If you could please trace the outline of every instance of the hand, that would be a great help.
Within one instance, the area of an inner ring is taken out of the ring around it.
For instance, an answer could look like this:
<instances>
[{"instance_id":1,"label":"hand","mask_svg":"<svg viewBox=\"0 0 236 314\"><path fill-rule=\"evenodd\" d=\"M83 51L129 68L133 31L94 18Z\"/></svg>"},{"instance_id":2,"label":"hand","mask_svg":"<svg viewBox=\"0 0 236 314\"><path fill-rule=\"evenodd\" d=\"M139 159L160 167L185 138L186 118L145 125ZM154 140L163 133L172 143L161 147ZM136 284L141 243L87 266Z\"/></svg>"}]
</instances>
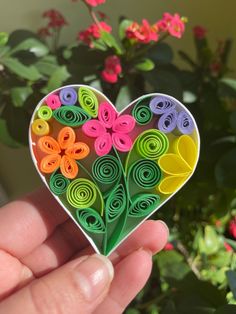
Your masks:
<instances>
[{"instance_id":1,"label":"hand","mask_svg":"<svg viewBox=\"0 0 236 314\"><path fill-rule=\"evenodd\" d=\"M168 229L162 221L148 221L143 224L108 258L95 254L88 242L78 228L56 202L45 188L20 200L10 203L0 209L0 314L15 314L22 313L26 314L57 313L75 314L82 313L110 313L115 314L122 313L127 306L144 285L149 277L152 266L152 255L161 250L166 243L168 236Z\"/></svg>"}]
</instances>

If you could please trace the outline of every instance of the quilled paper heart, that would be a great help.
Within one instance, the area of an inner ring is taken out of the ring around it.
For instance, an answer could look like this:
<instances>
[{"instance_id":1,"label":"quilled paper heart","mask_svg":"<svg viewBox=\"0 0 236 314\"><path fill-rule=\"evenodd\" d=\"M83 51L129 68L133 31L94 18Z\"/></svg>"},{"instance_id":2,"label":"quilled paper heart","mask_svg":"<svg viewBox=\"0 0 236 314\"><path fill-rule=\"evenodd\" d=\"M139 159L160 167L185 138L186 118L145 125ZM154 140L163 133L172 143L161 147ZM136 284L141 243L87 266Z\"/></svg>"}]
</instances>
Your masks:
<instances>
[{"instance_id":1,"label":"quilled paper heart","mask_svg":"<svg viewBox=\"0 0 236 314\"><path fill-rule=\"evenodd\" d=\"M83 85L71 85L55 90L44 98L36 107L32 117L29 134L30 147L34 163L43 181L60 204L81 230L97 252L108 255L132 232L145 220L171 198L188 180L194 172L199 154L200 140L196 123L188 110L178 101L170 96L162 94L150 94L139 98L131 103L121 112L117 112L114 106L102 93L91 87Z\"/></svg>"}]
</instances>

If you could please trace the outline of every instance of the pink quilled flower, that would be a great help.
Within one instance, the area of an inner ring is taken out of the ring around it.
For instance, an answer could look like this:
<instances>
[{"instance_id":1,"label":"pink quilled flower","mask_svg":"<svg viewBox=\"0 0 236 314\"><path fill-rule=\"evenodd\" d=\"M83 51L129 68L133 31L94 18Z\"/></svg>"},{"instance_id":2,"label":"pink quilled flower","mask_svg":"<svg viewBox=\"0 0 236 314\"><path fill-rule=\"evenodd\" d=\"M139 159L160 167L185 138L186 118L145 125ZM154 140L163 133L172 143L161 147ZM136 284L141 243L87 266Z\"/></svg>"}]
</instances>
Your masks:
<instances>
[{"instance_id":1,"label":"pink quilled flower","mask_svg":"<svg viewBox=\"0 0 236 314\"><path fill-rule=\"evenodd\" d=\"M133 144L131 139L128 134L134 129L135 125L135 119L130 115L122 115L117 117L117 113L113 107L107 102L103 102L99 107L98 115L98 119L93 119L88 121L83 125L82 129L85 134L89 137L96 138L94 145L95 150L98 156L102 156L108 154L111 150L113 145L119 152L126 152L131 149Z\"/></svg>"}]
</instances>

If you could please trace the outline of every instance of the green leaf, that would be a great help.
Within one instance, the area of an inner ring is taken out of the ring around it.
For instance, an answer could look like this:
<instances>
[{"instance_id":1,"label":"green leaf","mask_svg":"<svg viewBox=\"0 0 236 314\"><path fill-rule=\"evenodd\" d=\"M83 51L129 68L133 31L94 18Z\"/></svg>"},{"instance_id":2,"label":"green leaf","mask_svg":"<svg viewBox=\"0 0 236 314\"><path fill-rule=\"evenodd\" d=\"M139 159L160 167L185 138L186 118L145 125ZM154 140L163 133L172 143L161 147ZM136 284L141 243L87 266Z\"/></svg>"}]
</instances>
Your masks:
<instances>
[{"instance_id":1,"label":"green leaf","mask_svg":"<svg viewBox=\"0 0 236 314\"><path fill-rule=\"evenodd\" d=\"M101 38L104 42L109 48L113 48L116 52L117 54L121 55L123 51L122 50L120 46L117 41L113 35L105 31L101 31Z\"/></svg>"},{"instance_id":2,"label":"green leaf","mask_svg":"<svg viewBox=\"0 0 236 314\"><path fill-rule=\"evenodd\" d=\"M236 252L236 241L235 241L231 239L225 238L225 242L228 243Z\"/></svg>"},{"instance_id":3,"label":"green leaf","mask_svg":"<svg viewBox=\"0 0 236 314\"><path fill-rule=\"evenodd\" d=\"M92 44L94 48L98 50L105 51L107 50L107 46L101 38L100 39L94 40L92 40Z\"/></svg>"},{"instance_id":4,"label":"green leaf","mask_svg":"<svg viewBox=\"0 0 236 314\"><path fill-rule=\"evenodd\" d=\"M235 111L233 112L232 112L229 119L230 125L234 132L236 132L236 111Z\"/></svg>"},{"instance_id":5,"label":"green leaf","mask_svg":"<svg viewBox=\"0 0 236 314\"><path fill-rule=\"evenodd\" d=\"M49 77L59 68L56 57L51 55L48 55L41 59L36 63L34 65L38 70L40 73Z\"/></svg>"},{"instance_id":6,"label":"green leaf","mask_svg":"<svg viewBox=\"0 0 236 314\"><path fill-rule=\"evenodd\" d=\"M5 58L1 60L1 63L6 66L9 70L15 74L19 75L18 76L31 81L36 81L41 78L41 74L38 71L36 67L32 65L28 66L26 66L21 63L15 58Z\"/></svg>"},{"instance_id":7,"label":"green leaf","mask_svg":"<svg viewBox=\"0 0 236 314\"><path fill-rule=\"evenodd\" d=\"M227 85L236 91L236 79L227 78L223 78L222 80L221 78L221 82L225 83Z\"/></svg>"},{"instance_id":8,"label":"green leaf","mask_svg":"<svg viewBox=\"0 0 236 314\"><path fill-rule=\"evenodd\" d=\"M17 45L26 40L26 39L33 38L37 38L35 39L39 40L39 38L36 34L36 33L31 31L22 29L18 29L18 30L12 32L9 36L8 45L12 47L13 48Z\"/></svg>"},{"instance_id":9,"label":"green leaf","mask_svg":"<svg viewBox=\"0 0 236 314\"><path fill-rule=\"evenodd\" d=\"M42 92L46 94L57 88L61 87L63 82L67 80L70 76L69 72L67 70L66 66L61 66L54 72L50 78L46 87L44 88L43 88Z\"/></svg>"},{"instance_id":10,"label":"green leaf","mask_svg":"<svg viewBox=\"0 0 236 314\"><path fill-rule=\"evenodd\" d=\"M221 307L214 312L214 314L235 314L236 312L236 305L226 305L222 307Z\"/></svg>"},{"instance_id":11,"label":"green leaf","mask_svg":"<svg viewBox=\"0 0 236 314\"><path fill-rule=\"evenodd\" d=\"M21 147L20 143L19 143L13 139L10 135L8 131L6 122L5 120L0 118L0 142L7 146L11 147L12 148L17 148Z\"/></svg>"},{"instance_id":12,"label":"green leaf","mask_svg":"<svg viewBox=\"0 0 236 314\"><path fill-rule=\"evenodd\" d=\"M131 96L130 91L128 87L129 86L122 86L120 90L117 97L115 104L117 111L121 111L123 109L127 106L127 104L131 102Z\"/></svg>"},{"instance_id":13,"label":"green leaf","mask_svg":"<svg viewBox=\"0 0 236 314\"><path fill-rule=\"evenodd\" d=\"M31 87L27 87L28 86L24 87L17 87L11 88L10 93L12 101L15 107L22 107L27 98L33 93L33 91Z\"/></svg>"},{"instance_id":14,"label":"green leaf","mask_svg":"<svg viewBox=\"0 0 236 314\"><path fill-rule=\"evenodd\" d=\"M0 32L0 46L5 46L7 44L9 36L8 34L4 32Z\"/></svg>"},{"instance_id":15,"label":"green leaf","mask_svg":"<svg viewBox=\"0 0 236 314\"><path fill-rule=\"evenodd\" d=\"M236 271L230 270L226 272L226 276L229 284L229 286L232 292L235 299L236 299Z\"/></svg>"},{"instance_id":16,"label":"green leaf","mask_svg":"<svg viewBox=\"0 0 236 314\"><path fill-rule=\"evenodd\" d=\"M143 59L136 64L135 65L135 69L139 70L140 71L150 71L154 69L155 68L155 64L154 63L151 59L145 58Z\"/></svg>"},{"instance_id":17,"label":"green leaf","mask_svg":"<svg viewBox=\"0 0 236 314\"><path fill-rule=\"evenodd\" d=\"M215 171L215 175L218 185L222 187L235 188L236 184L236 177L235 173L236 165L236 147L225 154L223 156L219 161L216 166Z\"/></svg>"},{"instance_id":18,"label":"green leaf","mask_svg":"<svg viewBox=\"0 0 236 314\"><path fill-rule=\"evenodd\" d=\"M219 238L214 228L213 227L208 225L208 226L205 227L205 232L204 239L206 251L205 254L210 255L211 255L217 252L220 246L220 243Z\"/></svg>"},{"instance_id":19,"label":"green leaf","mask_svg":"<svg viewBox=\"0 0 236 314\"><path fill-rule=\"evenodd\" d=\"M174 56L173 51L169 45L166 43L162 42L160 43L156 43L153 47L148 50L147 57L154 61L157 64L162 64L171 63L173 59Z\"/></svg>"},{"instance_id":20,"label":"green leaf","mask_svg":"<svg viewBox=\"0 0 236 314\"><path fill-rule=\"evenodd\" d=\"M122 20L122 21L119 26L119 36L120 40L123 40L126 36L126 30L133 22L133 21L126 19Z\"/></svg>"},{"instance_id":21,"label":"green leaf","mask_svg":"<svg viewBox=\"0 0 236 314\"><path fill-rule=\"evenodd\" d=\"M42 57L48 54L49 52L49 50L47 46L40 41L34 38L28 38L19 44L10 51L9 55L12 55L20 51L28 51L32 53L36 56L38 57Z\"/></svg>"}]
</instances>

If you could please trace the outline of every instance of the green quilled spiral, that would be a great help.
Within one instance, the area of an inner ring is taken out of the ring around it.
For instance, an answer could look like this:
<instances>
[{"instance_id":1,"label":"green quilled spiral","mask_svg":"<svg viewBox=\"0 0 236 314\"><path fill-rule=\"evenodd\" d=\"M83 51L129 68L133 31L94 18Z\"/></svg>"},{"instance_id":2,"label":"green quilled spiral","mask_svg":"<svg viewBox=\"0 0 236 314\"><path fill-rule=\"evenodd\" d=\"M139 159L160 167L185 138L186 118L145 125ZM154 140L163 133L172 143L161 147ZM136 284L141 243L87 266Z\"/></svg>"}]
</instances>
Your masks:
<instances>
[{"instance_id":1,"label":"green quilled spiral","mask_svg":"<svg viewBox=\"0 0 236 314\"><path fill-rule=\"evenodd\" d=\"M66 194L67 200L70 205L75 208L87 208L91 207L94 203L97 197L97 189L95 184L91 181L87 179L81 178L72 181L69 185L67 189Z\"/></svg>"},{"instance_id":2,"label":"green quilled spiral","mask_svg":"<svg viewBox=\"0 0 236 314\"><path fill-rule=\"evenodd\" d=\"M156 160L165 153L166 153L169 147L169 141L166 135L158 130L154 129L150 129L140 134L136 142L136 147L137 151L142 157L153 160Z\"/></svg>"},{"instance_id":3,"label":"green quilled spiral","mask_svg":"<svg viewBox=\"0 0 236 314\"><path fill-rule=\"evenodd\" d=\"M129 209L128 216L131 217L140 218L148 215L158 207L160 203L160 196L156 194L138 194L132 197L132 204Z\"/></svg>"},{"instance_id":4,"label":"green quilled spiral","mask_svg":"<svg viewBox=\"0 0 236 314\"><path fill-rule=\"evenodd\" d=\"M93 91L85 87L80 87L78 92L78 96L80 105L88 114L94 118L96 118L98 115L98 100L96 96Z\"/></svg>"},{"instance_id":5,"label":"green quilled spiral","mask_svg":"<svg viewBox=\"0 0 236 314\"><path fill-rule=\"evenodd\" d=\"M37 114L39 118L44 120L47 121L51 119L53 114L51 108L47 106L41 106L38 111Z\"/></svg>"},{"instance_id":6,"label":"green quilled spiral","mask_svg":"<svg viewBox=\"0 0 236 314\"><path fill-rule=\"evenodd\" d=\"M54 172L50 177L49 184L50 190L56 195L60 195L65 193L70 183L70 181L69 179L64 177L62 174Z\"/></svg>"},{"instance_id":7,"label":"green quilled spiral","mask_svg":"<svg viewBox=\"0 0 236 314\"><path fill-rule=\"evenodd\" d=\"M147 159L142 159L137 161L130 167L129 174L129 178L131 174L131 177L135 184L141 188L146 189L150 189L155 187L160 181L162 177L162 173L160 168L155 161Z\"/></svg>"},{"instance_id":8,"label":"green quilled spiral","mask_svg":"<svg viewBox=\"0 0 236 314\"><path fill-rule=\"evenodd\" d=\"M105 209L105 213L106 221L110 223L111 222L112 222L119 217L126 208L127 204L127 199L124 187L122 184L120 184L114 188L110 193L107 199Z\"/></svg>"},{"instance_id":9,"label":"green quilled spiral","mask_svg":"<svg viewBox=\"0 0 236 314\"><path fill-rule=\"evenodd\" d=\"M88 115L86 111L79 107L73 106L63 106L53 111L53 117L59 122L64 125L72 127L77 127L82 125L87 121L91 119L91 116Z\"/></svg>"},{"instance_id":10,"label":"green quilled spiral","mask_svg":"<svg viewBox=\"0 0 236 314\"><path fill-rule=\"evenodd\" d=\"M88 231L92 233L100 234L105 233L106 227L105 229L105 225L101 217L98 213L97 211L92 208L85 208L83 209L77 209L76 212L76 216L78 221L83 228Z\"/></svg>"},{"instance_id":11,"label":"green quilled spiral","mask_svg":"<svg viewBox=\"0 0 236 314\"><path fill-rule=\"evenodd\" d=\"M153 116L153 114L150 109L149 107L150 97L145 97L147 98L143 98L137 102L132 111L132 114L136 121L139 125L144 125L148 124L151 120Z\"/></svg>"},{"instance_id":12,"label":"green quilled spiral","mask_svg":"<svg viewBox=\"0 0 236 314\"><path fill-rule=\"evenodd\" d=\"M122 172L119 162L114 156L110 155L106 155L104 156L98 157L93 164L92 169L93 176L95 180L103 184L112 184L116 182L120 179Z\"/></svg>"}]
</instances>

